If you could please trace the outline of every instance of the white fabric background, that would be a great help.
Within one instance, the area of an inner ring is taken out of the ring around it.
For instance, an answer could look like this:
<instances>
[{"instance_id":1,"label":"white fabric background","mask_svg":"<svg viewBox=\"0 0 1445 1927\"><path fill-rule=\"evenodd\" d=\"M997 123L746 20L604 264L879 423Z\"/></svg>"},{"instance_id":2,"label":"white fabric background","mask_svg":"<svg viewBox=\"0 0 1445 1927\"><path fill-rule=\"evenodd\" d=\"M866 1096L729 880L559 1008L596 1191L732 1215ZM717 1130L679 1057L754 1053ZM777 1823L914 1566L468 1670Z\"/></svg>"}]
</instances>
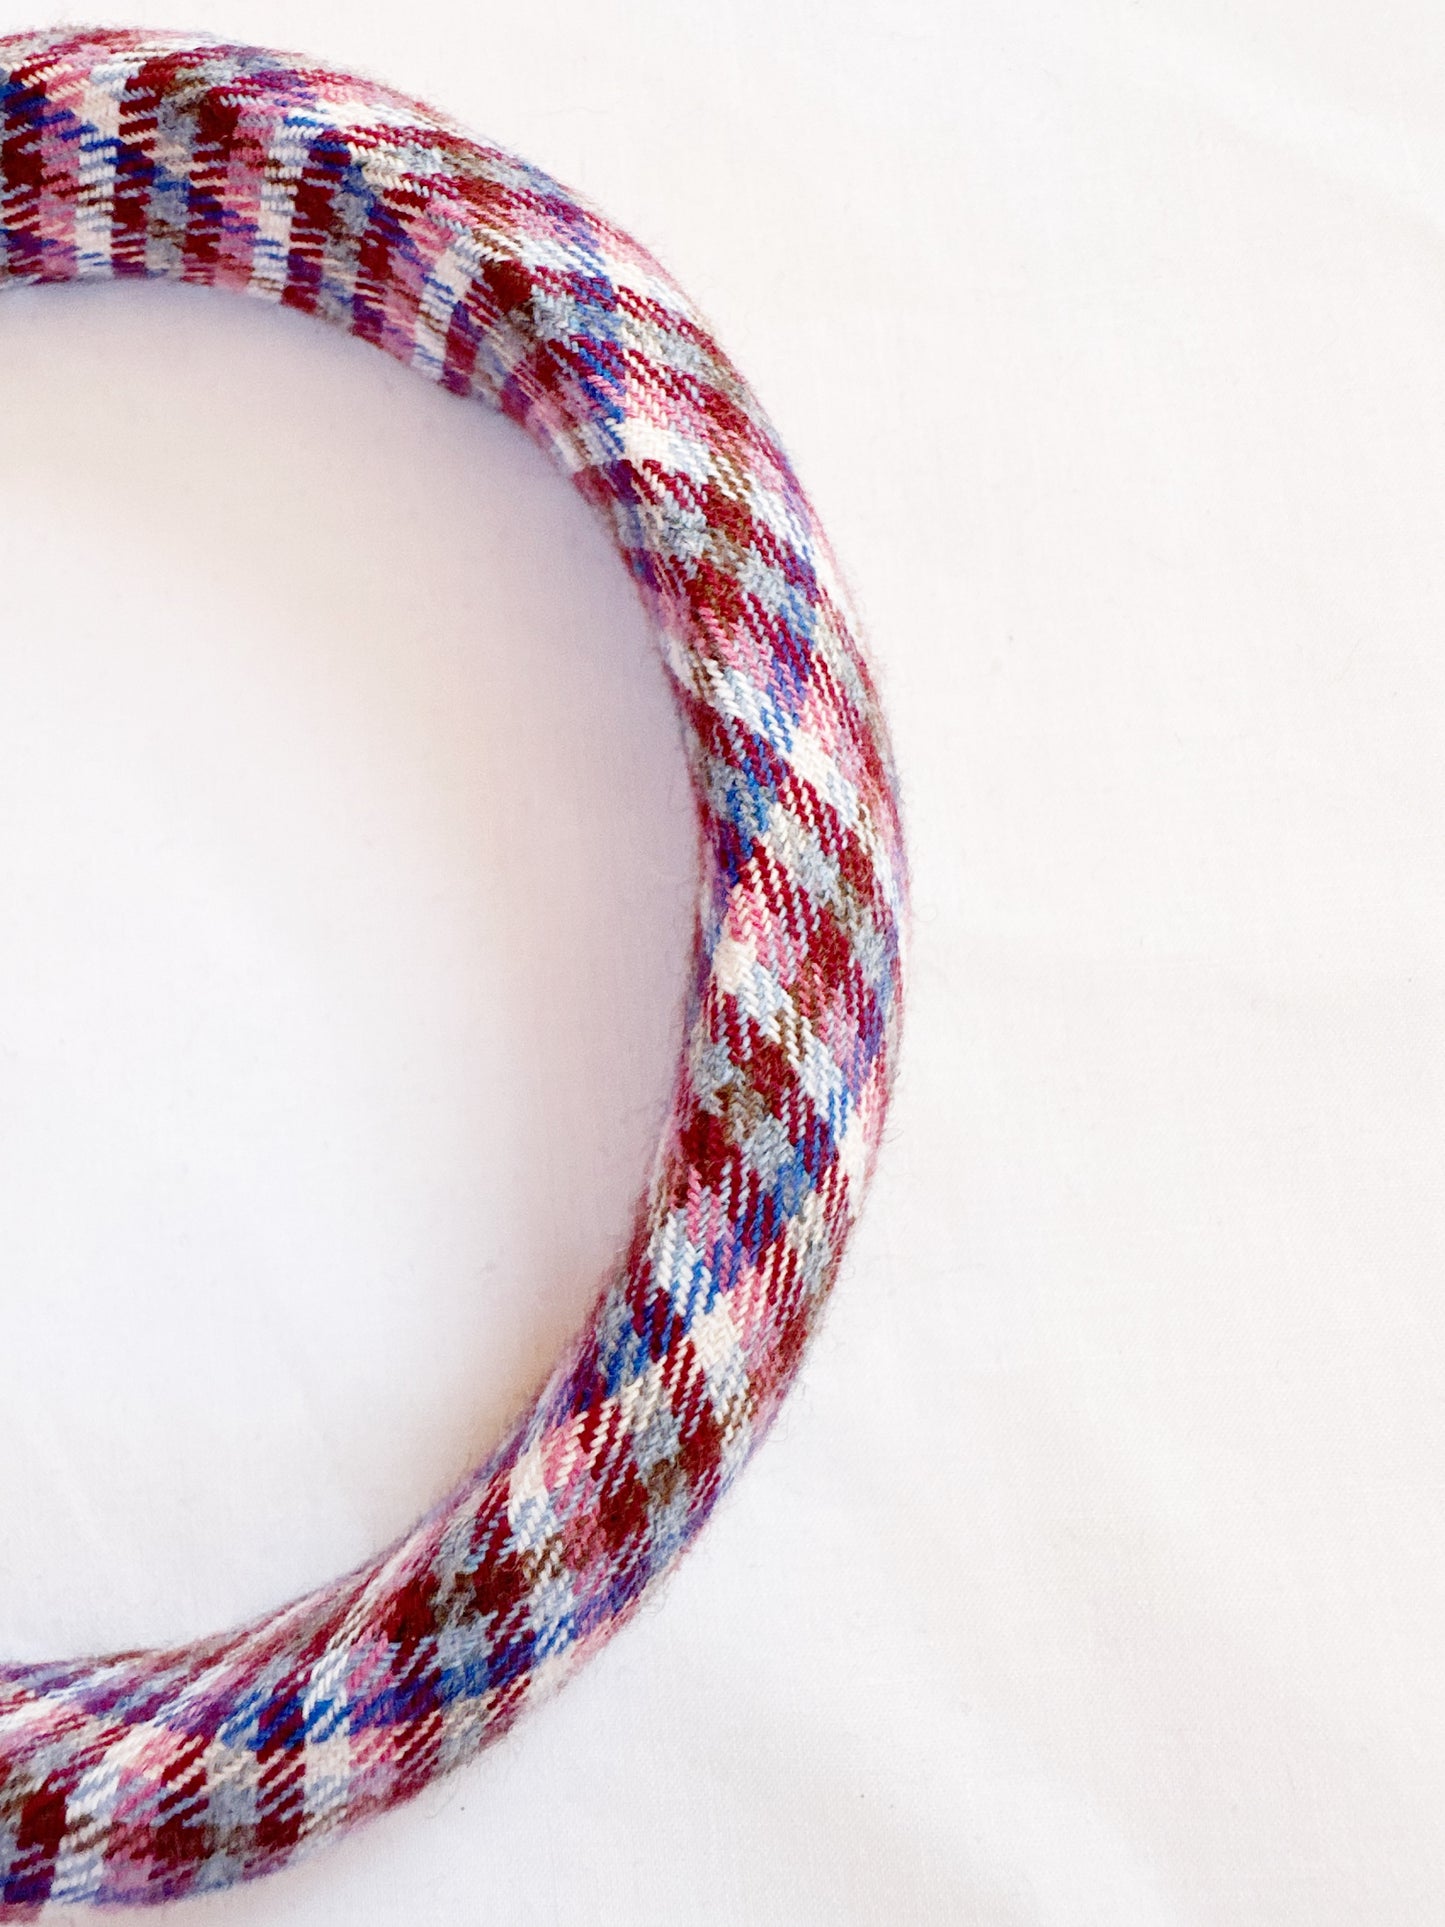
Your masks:
<instances>
[{"instance_id":1,"label":"white fabric background","mask_svg":"<svg viewBox=\"0 0 1445 1927\"><path fill-rule=\"evenodd\" d=\"M124 20L198 26L376 71L546 165L648 241L701 301L778 421L851 573L872 634L907 786L918 903L906 1067L879 1179L826 1327L784 1421L666 1595L566 1692L466 1773L295 1871L171 1916L199 1923L1037 1924L1424 1923L1441 1917L1445 1723L1444 1315L1445 963L1445 13L1414 0L717 1L705 7L160 0ZM644 621L588 514L513 431L316 324L202 293L131 288L13 294L0 301L0 1424L0 1648L35 1656L204 1632L353 1563L409 1521L494 1435L587 1304L639 1187L671 1071L692 873L679 746Z\"/></svg>"}]
</instances>

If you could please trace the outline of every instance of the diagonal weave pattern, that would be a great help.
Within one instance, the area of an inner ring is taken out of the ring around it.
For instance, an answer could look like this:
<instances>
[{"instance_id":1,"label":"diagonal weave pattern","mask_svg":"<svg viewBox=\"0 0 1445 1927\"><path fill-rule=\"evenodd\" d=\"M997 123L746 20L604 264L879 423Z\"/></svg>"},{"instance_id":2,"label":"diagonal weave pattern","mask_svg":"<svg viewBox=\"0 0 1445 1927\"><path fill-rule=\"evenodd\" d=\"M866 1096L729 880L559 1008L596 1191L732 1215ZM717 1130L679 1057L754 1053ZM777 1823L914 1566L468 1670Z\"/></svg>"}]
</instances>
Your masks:
<instances>
[{"instance_id":1,"label":"diagonal weave pattern","mask_svg":"<svg viewBox=\"0 0 1445 1927\"><path fill-rule=\"evenodd\" d=\"M263 51L172 34L62 31L0 39L0 285L148 274L240 290L329 318L457 392L503 408L549 450L604 517L652 613L684 720L702 834L703 876L692 999L673 1107L627 1254L576 1341L503 1445L401 1541L366 1567L244 1628L178 1649L0 1669L0 1909L23 1916L48 1901L143 1902L216 1887L278 1867L327 1834L406 1798L495 1738L625 1620L685 1550L776 1414L828 1292L881 1136L898 1041L904 862L887 737L830 549L765 416L686 298L639 246L539 171L388 89Z\"/></svg>"}]
</instances>

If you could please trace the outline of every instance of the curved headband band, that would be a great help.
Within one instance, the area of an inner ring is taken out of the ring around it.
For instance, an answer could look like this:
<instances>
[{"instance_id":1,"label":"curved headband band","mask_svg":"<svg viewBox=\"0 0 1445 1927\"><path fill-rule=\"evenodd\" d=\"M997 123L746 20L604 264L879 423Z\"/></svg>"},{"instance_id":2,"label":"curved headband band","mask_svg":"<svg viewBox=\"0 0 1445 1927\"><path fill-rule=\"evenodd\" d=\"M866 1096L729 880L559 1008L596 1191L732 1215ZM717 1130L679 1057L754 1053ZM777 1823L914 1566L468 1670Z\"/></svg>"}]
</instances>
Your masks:
<instances>
[{"instance_id":1,"label":"curved headband band","mask_svg":"<svg viewBox=\"0 0 1445 1927\"><path fill-rule=\"evenodd\" d=\"M140 1902L220 1886L276 1868L325 1835L408 1797L500 1733L623 1623L675 1563L768 1427L798 1367L862 1198L883 1125L898 1041L904 866L891 758L873 687L830 549L766 417L689 302L639 245L536 169L384 87L261 50L167 33L62 31L0 39L0 285L151 275L239 290L326 317L457 392L503 408L548 450L603 517L652 614L683 719L701 831L703 879L686 1040L669 1117L628 1251L570 1349L500 1448L394 1546L357 1571L245 1627L177 1649L0 1669L0 1906L26 1912L47 1901Z\"/></svg>"}]
</instances>

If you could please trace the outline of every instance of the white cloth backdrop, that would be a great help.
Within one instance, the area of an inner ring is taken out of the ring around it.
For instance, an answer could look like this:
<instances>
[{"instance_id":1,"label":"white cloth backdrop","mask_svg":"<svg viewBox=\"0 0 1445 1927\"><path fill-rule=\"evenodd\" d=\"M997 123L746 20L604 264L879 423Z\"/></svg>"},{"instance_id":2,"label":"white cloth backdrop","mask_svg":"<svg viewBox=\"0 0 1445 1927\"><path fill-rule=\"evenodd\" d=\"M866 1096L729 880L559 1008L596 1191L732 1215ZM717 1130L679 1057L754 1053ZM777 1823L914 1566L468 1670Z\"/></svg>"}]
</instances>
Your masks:
<instances>
[{"instance_id":1,"label":"white cloth backdrop","mask_svg":"<svg viewBox=\"0 0 1445 1927\"><path fill-rule=\"evenodd\" d=\"M648 241L699 299L777 419L850 571L870 627L906 780L918 901L906 1067L879 1179L828 1322L786 1418L660 1604L503 1746L412 1806L263 1887L174 1910L180 1922L785 1927L861 1922L1033 1927L1432 1923L1445 1905L1445 1306L1445 12L1416 0L732 0L495 8L436 0L160 0L123 19L203 27L373 70L546 165ZM644 619L588 513L514 431L314 323L196 292L126 288L7 295L0 315L0 1651L37 1656L208 1631L353 1563L407 1523L496 1433L579 1315L626 1225L671 1075L693 871L679 744Z\"/></svg>"}]
</instances>

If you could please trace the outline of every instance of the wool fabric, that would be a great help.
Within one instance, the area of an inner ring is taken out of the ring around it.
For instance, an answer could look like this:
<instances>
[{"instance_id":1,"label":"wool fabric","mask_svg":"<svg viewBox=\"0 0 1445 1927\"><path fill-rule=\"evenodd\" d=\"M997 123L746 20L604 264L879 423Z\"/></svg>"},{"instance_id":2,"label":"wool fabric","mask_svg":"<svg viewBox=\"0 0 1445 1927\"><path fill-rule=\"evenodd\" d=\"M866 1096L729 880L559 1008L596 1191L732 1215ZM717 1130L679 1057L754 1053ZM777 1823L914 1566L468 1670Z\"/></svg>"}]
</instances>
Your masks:
<instances>
[{"instance_id":1,"label":"wool fabric","mask_svg":"<svg viewBox=\"0 0 1445 1927\"><path fill-rule=\"evenodd\" d=\"M897 1057L906 876L891 750L835 558L766 416L691 304L642 247L544 173L386 87L271 52L186 34L64 29L0 39L0 286L148 275L241 291L330 319L456 392L504 410L553 456L603 518L652 615L683 722L700 828L702 884L686 1032L671 1108L629 1245L573 1344L499 1448L399 1541L364 1567L240 1628L173 1649L0 1668L0 1904L15 1918L50 1902L151 1903L275 1870L326 1836L407 1798L496 1738L625 1621L673 1566L769 1427L815 1328L875 1160Z\"/></svg>"}]
</instances>

